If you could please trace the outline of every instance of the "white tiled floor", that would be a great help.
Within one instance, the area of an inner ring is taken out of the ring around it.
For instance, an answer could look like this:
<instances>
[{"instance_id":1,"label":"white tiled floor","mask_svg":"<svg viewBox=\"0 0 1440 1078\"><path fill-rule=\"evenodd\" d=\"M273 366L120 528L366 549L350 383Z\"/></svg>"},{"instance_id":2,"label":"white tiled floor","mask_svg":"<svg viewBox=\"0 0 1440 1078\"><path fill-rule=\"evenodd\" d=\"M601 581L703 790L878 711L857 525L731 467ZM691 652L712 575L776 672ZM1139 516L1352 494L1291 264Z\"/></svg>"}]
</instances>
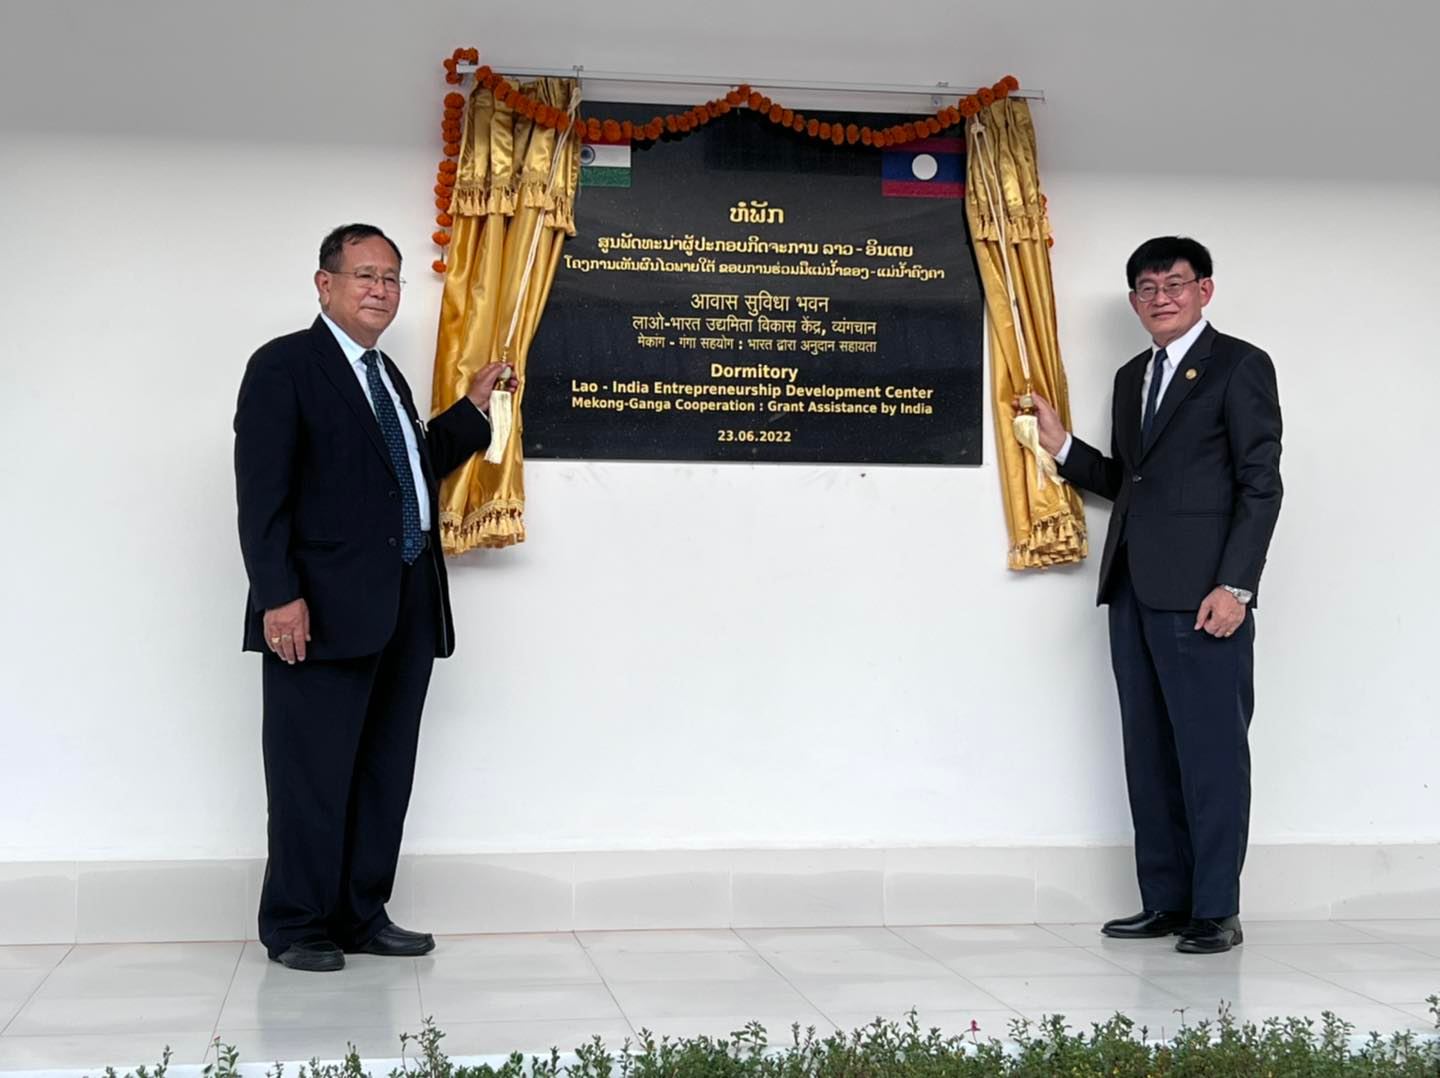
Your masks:
<instances>
[{"instance_id":1,"label":"white tiled floor","mask_svg":"<svg viewBox=\"0 0 1440 1078\"><path fill-rule=\"evenodd\" d=\"M615 1048L642 1028L667 1035L726 1034L758 1019L776 1044L787 1042L793 1021L826 1033L919 1009L921 1024L957 1034L977 1021L983 1034L1005 1038L1012 1019L1060 1012L1082 1026L1122 1010L1155 1035L1171 1035L1181 1022L1212 1016L1223 999L1243 1019L1336 1012L1363 1030L1434 1032L1425 997L1440 990L1440 920L1246 923L1247 945L1228 955L1207 958L1176 955L1168 939L1122 944L1100 938L1094 925L768 928L743 930L572 933L444 937L434 955L419 960L354 957L338 975L296 974L268 961L256 943L214 943L0 947L0 1071L134 1066L155 1060L168 1043L178 1064L202 1062L214 1037L238 1046L243 1060L335 1058L352 1042L369 1058L395 1058L401 1032L416 1032L427 1015L447 1033L443 1048L453 1056L569 1050L598 1034Z\"/></svg>"}]
</instances>

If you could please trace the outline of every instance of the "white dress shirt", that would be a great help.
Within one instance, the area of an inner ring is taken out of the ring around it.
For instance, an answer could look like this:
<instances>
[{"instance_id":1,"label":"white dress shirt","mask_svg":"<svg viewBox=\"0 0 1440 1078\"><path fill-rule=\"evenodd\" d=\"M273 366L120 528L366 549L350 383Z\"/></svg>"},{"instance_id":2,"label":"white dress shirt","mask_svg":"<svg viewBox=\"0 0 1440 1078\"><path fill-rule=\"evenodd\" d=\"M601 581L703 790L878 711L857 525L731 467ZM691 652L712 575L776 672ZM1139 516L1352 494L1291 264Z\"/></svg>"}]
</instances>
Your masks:
<instances>
[{"instance_id":1,"label":"white dress shirt","mask_svg":"<svg viewBox=\"0 0 1440 1078\"><path fill-rule=\"evenodd\" d=\"M385 365L382 360L378 365L379 375L393 403L405 442L419 508L419 519L422 532L431 529L429 495L420 461L416 431L388 375ZM350 364L363 392L373 411L374 401L371 395L366 367L363 359L366 349L357 343L322 311L321 317L332 332Z\"/></svg>"}]
</instances>

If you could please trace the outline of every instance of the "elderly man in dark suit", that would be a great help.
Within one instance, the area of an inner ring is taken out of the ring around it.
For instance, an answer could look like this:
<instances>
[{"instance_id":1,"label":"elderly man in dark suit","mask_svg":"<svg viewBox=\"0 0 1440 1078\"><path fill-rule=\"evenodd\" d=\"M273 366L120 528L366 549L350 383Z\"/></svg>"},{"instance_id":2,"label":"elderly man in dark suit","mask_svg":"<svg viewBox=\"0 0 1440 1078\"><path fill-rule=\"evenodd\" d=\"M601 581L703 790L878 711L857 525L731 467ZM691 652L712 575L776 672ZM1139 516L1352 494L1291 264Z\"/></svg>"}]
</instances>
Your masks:
<instances>
[{"instance_id":1,"label":"elderly man in dark suit","mask_svg":"<svg viewBox=\"0 0 1440 1078\"><path fill-rule=\"evenodd\" d=\"M1179 935L1176 950L1200 954L1221 953L1244 940L1239 917L1239 880L1247 846L1250 797L1248 730L1253 710L1253 647L1259 582L1281 503L1281 417L1274 366L1262 349L1216 331L1202 315L1214 292L1210 253L1194 239L1163 237L1143 243L1126 264L1131 304L1153 344L1119 369L1114 382L1111 447L1107 455L1067 433L1050 404L1035 397L1041 446L1056 457L1062 477L1115 503L1099 572L1099 603L1108 604L1112 661L1118 691L1142 912L1105 923L1103 934L1122 939Z\"/></svg>"},{"instance_id":2,"label":"elderly man in dark suit","mask_svg":"<svg viewBox=\"0 0 1440 1078\"><path fill-rule=\"evenodd\" d=\"M397 313L402 285L400 251L378 228L347 224L325 237L314 278L322 313L309 328L268 342L251 357L243 379L234 424L240 544L250 584L243 646L263 654L263 750L267 791L269 855L259 910L259 936L271 958L295 970L328 971L343 968L345 952L419 956L435 947L431 935L399 928L386 916L412 784L422 709L434 659L454 652L454 634L444 561L437 538L439 481L490 442L489 402L503 369L491 363L474 375L466 396L426 425L420 420L409 386L377 342Z\"/></svg>"}]
</instances>

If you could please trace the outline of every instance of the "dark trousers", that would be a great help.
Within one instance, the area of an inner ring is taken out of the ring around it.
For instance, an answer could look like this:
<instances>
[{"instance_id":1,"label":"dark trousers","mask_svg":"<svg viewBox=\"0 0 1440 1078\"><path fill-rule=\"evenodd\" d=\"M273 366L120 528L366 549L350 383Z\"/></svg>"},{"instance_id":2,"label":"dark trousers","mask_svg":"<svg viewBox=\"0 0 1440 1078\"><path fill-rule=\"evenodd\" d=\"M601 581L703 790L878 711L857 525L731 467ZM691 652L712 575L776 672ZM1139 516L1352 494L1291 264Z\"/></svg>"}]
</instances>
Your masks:
<instances>
[{"instance_id":1,"label":"dark trousers","mask_svg":"<svg viewBox=\"0 0 1440 1078\"><path fill-rule=\"evenodd\" d=\"M1248 729L1254 707L1253 674L1254 613L1250 611L1231 638L1217 638L1194 628L1196 611L1157 611L1138 602L1121 552L1118 575L1109 595L1110 643L1121 711L1126 775L1135 835L1137 875L1145 909L1188 912L1196 918L1223 918L1239 912L1239 879L1247 848L1250 798Z\"/></svg>"},{"instance_id":2,"label":"dark trousers","mask_svg":"<svg viewBox=\"0 0 1440 1078\"><path fill-rule=\"evenodd\" d=\"M353 659L286 664L268 653L263 659L263 749L268 805L268 859L259 908L259 938L273 958L295 943L328 939L347 949L361 947L390 922L384 909L392 891L416 758L421 714L435 657L439 609L438 582L428 551L412 566L405 568L396 628L382 653Z\"/></svg>"}]
</instances>

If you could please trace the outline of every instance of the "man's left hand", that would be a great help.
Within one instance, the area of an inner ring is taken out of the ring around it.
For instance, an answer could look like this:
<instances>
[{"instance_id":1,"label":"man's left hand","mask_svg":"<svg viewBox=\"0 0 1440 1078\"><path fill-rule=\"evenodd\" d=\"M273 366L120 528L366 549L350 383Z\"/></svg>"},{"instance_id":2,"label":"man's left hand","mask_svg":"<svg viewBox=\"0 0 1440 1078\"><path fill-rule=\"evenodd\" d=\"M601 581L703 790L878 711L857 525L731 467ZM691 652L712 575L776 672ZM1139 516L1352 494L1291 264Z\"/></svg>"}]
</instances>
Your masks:
<instances>
[{"instance_id":1,"label":"man's left hand","mask_svg":"<svg viewBox=\"0 0 1440 1078\"><path fill-rule=\"evenodd\" d=\"M518 380L513 374L503 385L499 384L501 375L506 365L499 362L492 362L481 368L472 378L466 395L477 408L488 415L491 394L497 387L513 392L518 388Z\"/></svg>"},{"instance_id":2,"label":"man's left hand","mask_svg":"<svg viewBox=\"0 0 1440 1078\"><path fill-rule=\"evenodd\" d=\"M1218 638L1230 637L1240 626L1246 617L1246 607L1230 593L1222 587L1217 586L1205 598L1197 614L1197 618L1194 628L1198 630L1203 629L1211 635Z\"/></svg>"}]
</instances>

